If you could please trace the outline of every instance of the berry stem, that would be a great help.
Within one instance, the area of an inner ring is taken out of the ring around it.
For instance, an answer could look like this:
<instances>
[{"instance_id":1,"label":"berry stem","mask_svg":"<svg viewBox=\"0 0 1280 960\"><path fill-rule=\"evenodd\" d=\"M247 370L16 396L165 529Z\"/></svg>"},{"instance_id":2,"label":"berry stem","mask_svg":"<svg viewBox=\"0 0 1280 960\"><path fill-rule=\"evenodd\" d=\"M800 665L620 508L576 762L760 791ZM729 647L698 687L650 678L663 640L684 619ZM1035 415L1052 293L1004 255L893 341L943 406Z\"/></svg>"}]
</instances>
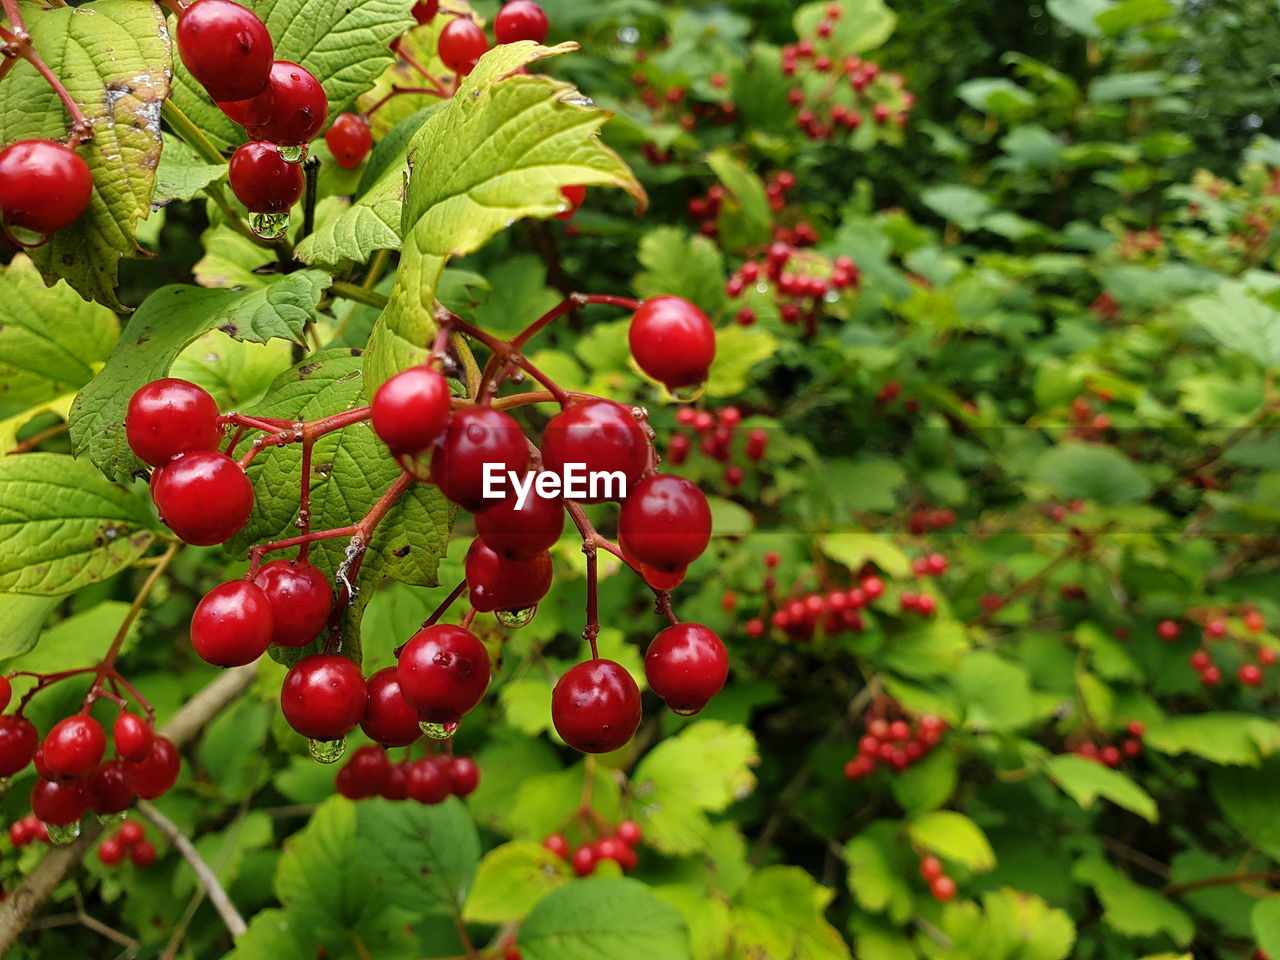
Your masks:
<instances>
[{"instance_id":1,"label":"berry stem","mask_svg":"<svg viewBox=\"0 0 1280 960\"><path fill-rule=\"evenodd\" d=\"M305 438L302 443L302 448L300 470L300 489L299 510L296 522L304 534L309 533L311 516L310 507L311 469L314 438ZM300 546L298 557L299 562L306 562L309 554L310 540Z\"/></svg>"},{"instance_id":2,"label":"berry stem","mask_svg":"<svg viewBox=\"0 0 1280 960\"><path fill-rule=\"evenodd\" d=\"M139 812L149 819L179 852L195 874L228 930L235 939L247 931L245 922L225 891L214 872L179 828L148 801L140 799L136 803Z\"/></svg>"},{"instance_id":3,"label":"berry stem","mask_svg":"<svg viewBox=\"0 0 1280 960\"><path fill-rule=\"evenodd\" d=\"M640 302L630 298L609 295L572 293L561 303L528 326L510 342L512 349L519 350L534 336L551 323L567 314L592 304L617 306L633 312L640 307Z\"/></svg>"},{"instance_id":4,"label":"berry stem","mask_svg":"<svg viewBox=\"0 0 1280 960\"><path fill-rule=\"evenodd\" d=\"M334 281L330 286L330 290L335 296L379 309L385 308L388 302L388 297L368 287L344 281Z\"/></svg>"},{"instance_id":5,"label":"berry stem","mask_svg":"<svg viewBox=\"0 0 1280 960\"><path fill-rule=\"evenodd\" d=\"M600 628L598 616L598 590L597 550L594 543L584 539L582 549L586 557L586 620L583 636L589 643L593 659L599 659L597 639Z\"/></svg>"},{"instance_id":6,"label":"berry stem","mask_svg":"<svg viewBox=\"0 0 1280 960\"><path fill-rule=\"evenodd\" d=\"M378 110L388 102L398 96L405 95L430 95L445 99L450 96L439 83L427 74L427 77L437 84L433 87L404 87L397 85L393 85L391 91L382 97L361 114L367 121ZM400 57L411 60L407 55L401 52ZM410 61L417 69L422 70L414 61Z\"/></svg>"},{"instance_id":7,"label":"berry stem","mask_svg":"<svg viewBox=\"0 0 1280 960\"><path fill-rule=\"evenodd\" d=\"M303 204L303 223L301 232L296 239L300 241L314 232L315 222L315 215L318 193L318 172L321 164L317 157L311 156L306 159L303 164L303 169L305 177L305 190Z\"/></svg>"},{"instance_id":8,"label":"berry stem","mask_svg":"<svg viewBox=\"0 0 1280 960\"><path fill-rule=\"evenodd\" d=\"M7 49L6 54L15 54L28 62L45 80L62 102L71 118L67 144L72 150L82 142L92 138L92 123L84 114L61 82L32 46L30 35L27 31L16 0L0 0L0 5L10 22L12 31L0 27L0 38Z\"/></svg>"}]
</instances>

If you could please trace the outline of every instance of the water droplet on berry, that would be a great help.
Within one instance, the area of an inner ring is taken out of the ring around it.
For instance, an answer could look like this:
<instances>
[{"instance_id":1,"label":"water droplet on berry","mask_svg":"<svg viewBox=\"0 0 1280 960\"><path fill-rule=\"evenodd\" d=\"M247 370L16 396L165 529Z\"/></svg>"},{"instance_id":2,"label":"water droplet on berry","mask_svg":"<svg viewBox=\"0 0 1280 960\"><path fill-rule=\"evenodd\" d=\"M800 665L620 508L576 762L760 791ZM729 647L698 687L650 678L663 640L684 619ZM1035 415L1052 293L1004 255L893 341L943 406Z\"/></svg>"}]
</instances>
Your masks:
<instances>
[{"instance_id":1,"label":"water droplet on berry","mask_svg":"<svg viewBox=\"0 0 1280 960\"><path fill-rule=\"evenodd\" d=\"M671 707L671 712L682 717L690 717L699 714L703 708L701 707L690 709L678 709Z\"/></svg>"},{"instance_id":2,"label":"water droplet on berry","mask_svg":"<svg viewBox=\"0 0 1280 960\"><path fill-rule=\"evenodd\" d=\"M511 610L500 610L495 612L495 617L500 624L509 629L518 629L527 625L533 620L537 610L537 605L535 604L527 608Z\"/></svg>"},{"instance_id":3,"label":"water droplet on berry","mask_svg":"<svg viewBox=\"0 0 1280 960\"><path fill-rule=\"evenodd\" d=\"M288 163L300 163L306 158L309 148L305 145L298 146L288 145L281 145L276 148L279 156Z\"/></svg>"},{"instance_id":4,"label":"water droplet on berry","mask_svg":"<svg viewBox=\"0 0 1280 960\"><path fill-rule=\"evenodd\" d=\"M109 814L101 814L95 813L95 816L99 823L106 827L111 827L123 823L127 816L127 811L121 811L121 812Z\"/></svg>"},{"instance_id":5,"label":"water droplet on berry","mask_svg":"<svg viewBox=\"0 0 1280 960\"><path fill-rule=\"evenodd\" d=\"M24 227L10 225L6 225L4 231L8 238L17 245L26 248L34 248L42 246L49 241L50 235Z\"/></svg>"},{"instance_id":6,"label":"water droplet on berry","mask_svg":"<svg viewBox=\"0 0 1280 960\"><path fill-rule=\"evenodd\" d=\"M320 763L329 764L337 762L344 756L346 749L345 737L334 740L323 741L314 739L308 739L308 749L312 757Z\"/></svg>"},{"instance_id":7,"label":"water droplet on berry","mask_svg":"<svg viewBox=\"0 0 1280 960\"><path fill-rule=\"evenodd\" d=\"M671 398L677 402L684 403L689 403L698 400L705 393L706 386L705 382L688 386L669 389L668 392Z\"/></svg>"},{"instance_id":8,"label":"water droplet on berry","mask_svg":"<svg viewBox=\"0 0 1280 960\"><path fill-rule=\"evenodd\" d=\"M249 217L249 224L254 233L264 239L276 239L283 235L288 228L290 217L288 212L280 213L251 213Z\"/></svg>"},{"instance_id":9,"label":"water droplet on berry","mask_svg":"<svg viewBox=\"0 0 1280 960\"><path fill-rule=\"evenodd\" d=\"M80 834L80 820L67 825L60 825L48 824L47 829L49 840L53 845L66 845L77 839Z\"/></svg>"},{"instance_id":10,"label":"water droplet on berry","mask_svg":"<svg viewBox=\"0 0 1280 960\"><path fill-rule=\"evenodd\" d=\"M451 740L460 725L456 722L442 723L423 721L418 725L428 739L439 741Z\"/></svg>"}]
</instances>

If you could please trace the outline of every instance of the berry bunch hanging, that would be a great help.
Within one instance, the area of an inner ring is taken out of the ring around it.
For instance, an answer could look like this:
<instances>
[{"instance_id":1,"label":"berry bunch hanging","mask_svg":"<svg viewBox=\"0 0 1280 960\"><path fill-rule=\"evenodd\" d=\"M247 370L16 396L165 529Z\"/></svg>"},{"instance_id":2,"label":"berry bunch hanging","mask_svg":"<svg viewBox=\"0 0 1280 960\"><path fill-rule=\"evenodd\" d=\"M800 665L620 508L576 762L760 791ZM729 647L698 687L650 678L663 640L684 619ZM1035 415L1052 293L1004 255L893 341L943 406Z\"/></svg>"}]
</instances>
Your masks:
<instances>
[{"instance_id":1,"label":"berry bunch hanging","mask_svg":"<svg viewBox=\"0 0 1280 960\"><path fill-rule=\"evenodd\" d=\"M143 826L135 820L125 820L118 829L104 837L100 842L97 851L98 859L102 864L113 867L122 865L126 857L133 866L141 868L147 867L154 863L157 857L157 851L153 843L147 840Z\"/></svg>"},{"instance_id":2,"label":"berry bunch hanging","mask_svg":"<svg viewBox=\"0 0 1280 960\"><path fill-rule=\"evenodd\" d=\"M886 698L880 698L869 708L865 718L865 733L858 743L858 754L845 763L844 772L847 779L854 781L868 778L881 766L896 774L921 761L940 743L948 725L942 718L927 714L914 717L898 704Z\"/></svg>"},{"instance_id":3,"label":"berry bunch hanging","mask_svg":"<svg viewBox=\"0 0 1280 960\"><path fill-rule=\"evenodd\" d=\"M812 252L805 252L793 242L774 240L761 259L746 260L730 277L725 286L726 295L733 300L744 300L757 295L770 296L783 323L793 327L803 323L804 336L811 337L817 334L819 321L827 304L847 292L857 290L861 274L851 258L842 255L831 261ZM741 326L752 326L757 320L756 310L746 302L737 308L736 319Z\"/></svg>"},{"instance_id":4,"label":"berry bunch hanging","mask_svg":"<svg viewBox=\"0 0 1280 960\"><path fill-rule=\"evenodd\" d=\"M583 842L575 847L566 833L552 833L542 840L543 847L571 865L577 877L591 876L603 861L613 861L626 874L638 867L639 859L636 849L643 839L641 827L633 820L624 820L613 827L602 817L590 810L591 817L582 817Z\"/></svg>"},{"instance_id":5,"label":"berry bunch hanging","mask_svg":"<svg viewBox=\"0 0 1280 960\"><path fill-rule=\"evenodd\" d=\"M391 761L385 748L374 745L358 748L339 770L335 780L336 792L349 799L358 800L377 796L394 801L410 799L425 805L439 804L450 796L466 798L479 786L480 770L472 759L446 753L430 754L415 760L405 759L397 763Z\"/></svg>"},{"instance_id":6,"label":"berry bunch hanging","mask_svg":"<svg viewBox=\"0 0 1280 960\"><path fill-rule=\"evenodd\" d=\"M731 489L740 486L745 478L744 466L756 466L764 457L768 444L768 433L763 428L755 427L746 432L740 452L745 464L735 463L735 442L743 416L738 408L730 406L717 411L695 409L683 406L677 413L677 424L689 428L698 441L696 449L705 457L724 465L723 480ZM693 447L691 435L681 431L670 436L667 448L667 459L674 465L685 464Z\"/></svg>"}]
</instances>

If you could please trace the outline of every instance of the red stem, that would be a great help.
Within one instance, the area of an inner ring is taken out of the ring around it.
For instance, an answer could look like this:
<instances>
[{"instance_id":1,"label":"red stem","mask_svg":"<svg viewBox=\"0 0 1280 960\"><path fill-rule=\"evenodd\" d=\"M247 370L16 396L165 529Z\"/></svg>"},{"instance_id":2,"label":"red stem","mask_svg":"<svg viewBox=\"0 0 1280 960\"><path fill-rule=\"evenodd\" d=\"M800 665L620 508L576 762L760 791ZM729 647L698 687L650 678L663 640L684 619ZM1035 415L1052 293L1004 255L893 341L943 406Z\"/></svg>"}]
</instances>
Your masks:
<instances>
[{"instance_id":1,"label":"red stem","mask_svg":"<svg viewBox=\"0 0 1280 960\"><path fill-rule=\"evenodd\" d=\"M68 146L74 149L82 142L92 137L92 124L83 113L60 80L37 53L32 45L16 0L0 0L0 5L11 23L12 31L0 27L0 37L17 55L28 62L42 76L64 105L72 121L68 136Z\"/></svg>"}]
</instances>

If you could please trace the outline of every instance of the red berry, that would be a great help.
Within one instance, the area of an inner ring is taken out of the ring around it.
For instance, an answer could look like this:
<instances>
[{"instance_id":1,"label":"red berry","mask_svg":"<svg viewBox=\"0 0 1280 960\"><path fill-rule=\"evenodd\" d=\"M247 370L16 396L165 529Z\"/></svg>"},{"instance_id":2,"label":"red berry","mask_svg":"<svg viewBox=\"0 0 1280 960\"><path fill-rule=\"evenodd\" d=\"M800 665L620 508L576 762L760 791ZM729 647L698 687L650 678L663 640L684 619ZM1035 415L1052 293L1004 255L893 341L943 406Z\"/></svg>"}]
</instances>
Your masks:
<instances>
[{"instance_id":1,"label":"red berry","mask_svg":"<svg viewBox=\"0 0 1280 960\"><path fill-rule=\"evenodd\" d=\"M439 0L419 0L414 5L411 12L417 21L419 25L425 24L431 21L439 10Z\"/></svg>"},{"instance_id":2,"label":"red berry","mask_svg":"<svg viewBox=\"0 0 1280 960\"><path fill-rule=\"evenodd\" d=\"M394 455L415 455L426 451L442 434L450 420L450 391L446 380L440 373L425 366L418 366L400 372L383 383L375 393L371 406L372 429Z\"/></svg>"},{"instance_id":3,"label":"red berry","mask_svg":"<svg viewBox=\"0 0 1280 960\"><path fill-rule=\"evenodd\" d=\"M571 747L585 753L604 753L619 749L631 740L641 720L640 693L635 681L623 667L611 660L595 659L578 664L567 671L556 684L552 697L552 720L557 732Z\"/></svg>"},{"instance_id":4,"label":"red berry","mask_svg":"<svg viewBox=\"0 0 1280 960\"><path fill-rule=\"evenodd\" d=\"M1102 748L1099 753L1099 758L1104 765L1113 768L1119 766L1121 759L1121 753L1119 749L1111 744Z\"/></svg>"},{"instance_id":5,"label":"red berry","mask_svg":"<svg viewBox=\"0 0 1280 960\"><path fill-rule=\"evenodd\" d=\"M572 219L585 200L586 192L586 187L581 185L566 185L559 190L567 203L567 207L555 215L556 220L567 221Z\"/></svg>"},{"instance_id":6,"label":"red berry","mask_svg":"<svg viewBox=\"0 0 1280 960\"><path fill-rule=\"evenodd\" d=\"M884 583L878 576L869 576L862 579L861 584L861 589L867 598L873 600L879 598L884 593Z\"/></svg>"},{"instance_id":7,"label":"red berry","mask_svg":"<svg viewBox=\"0 0 1280 960\"><path fill-rule=\"evenodd\" d=\"M122 823L118 832L118 836L121 842L126 846L132 846L145 840L145 833L141 824L133 820L127 820Z\"/></svg>"},{"instance_id":8,"label":"red berry","mask_svg":"<svg viewBox=\"0 0 1280 960\"><path fill-rule=\"evenodd\" d=\"M176 33L179 55L192 76L203 85L215 101L238 101L256 96L266 89L274 56L272 39L263 22L251 11L230 0L199 0L184 10L179 18Z\"/></svg>"},{"instance_id":9,"label":"red berry","mask_svg":"<svg viewBox=\"0 0 1280 960\"><path fill-rule=\"evenodd\" d=\"M364 712L367 698L365 682L358 666L345 656L318 654L302 658L288 671L281 690L281 707L286 721L299 734L312 740L329 741L342 738L358 724Z\"/></svg>"},{"instance_id":10,"label":"red berry","mask_svg":"<svg viewBox=\"0 0 1280 960\"><path fill-rule=\"evenodd\" d=\"M30 799L31 808L35 816L46 825L67 826L75 823L80 820L86 810L83 798L81 785L75 781L58 781L39 779L32 789Z\"/></svg>"},{"instance_id":11,"label":"red berry","mask_svg":"<svg viewBox=\"0 0 1280 960\"><path fill-rule=\"evenodd\" d=\"M545 551L527 560L509 560L502 558L478 537L472 541L465 558L465 573L468 585L470 602L475 609L482 612L521 610L535 606L549 590L553 577L553 565L549 552Z\"/></svg>"},{"instance_id":12,"label":"red berry","mask_svg":"<svg viewBox=\"0 0 1280 960\"><path fill-rule=\"evenodd\" d=\"M1275 665L1277 661L1277 654L1275 650L1265 647L1260 647L1257 652L1257 659L1260 666L1267 667Z\"/></svg>"},{"instance_id":13,"label":"red berry","mask_svg":"<svg viewBox=\"0 0 1280 960\"><path fill-rule=\"evenodd\" d=\"M120 813L129 807L135 795L128 783L125 768L125 760L113 760L101 764L85 778L83 785L83 798L88 809L97 814L105 816Z\"/></svg>"},{"instance_id":14,"label":"red berry","mask_svg":"<svg viewBox=\"0 0 1280 960\"><path fill-rule=\"evenodd\" d=\"M356 750L343 768L351 770L351 777L364 788L366 797L376 794L381 788L390 774L391 766L385 749L379 746L365 745Z\"/></svg>"},{"instance_id":15,"label":"red berry","mask_svg":"<svg viewBox=\"0 0 1280 960\"><path fill-rule=\"evenodd\" d=\"M367 785L360 781L352 764L348 763L341 767L335 777L334 788L339 795L350 800L356 800L365 799L375 794Z\"/></svg>"},{"instance_id":16,"label":"red berry","mask_svg":"<svg viewBox=\"0 0 1280 960\"><path fill-rule=\"evenodd\" d=\"M143 799L155 799L166 793L176 782L180 772L181 761L176 747L167 737L156 735L153 741L150 753L141 761L127 761L125 765L126 780L133 792Z\"/></svg>"},{"instance_id":17,"label":"red berry","mask_svg":"<svg viewBox=\"0 0 1280 960\"><path fill-rule=\"evenodd\" d=\"M477 512L506 498L505 482L509 470L522 475L528 465L529 453L528 442L516 421L503 412L484 406L463 407L453 414L444 433L436 445L431 464L431 479L450 500L473 512ZM498 498L485 498L485 464L498 471L504 481L497 486L503 491Z\"/></svg>"},{"instance_id":18,"label":"red berry","mask_svg":"<svg viewBox=\"0 0 1280 960\"><path fill-rule=\"evenodd\" d=\"M570 844L568 839L563 833L556 833L548 836L544 839L542 844L545 849L562 859L569 859Z\"/></svg>"},{"instance_id":19,"label":"red berry","mask_svg":"<svg viewBox=\"0 0 1280 960\"><path fill-rule=\"evenodd\" d=\"M229 183L235 195L251 213L283 213L299 201L303 191L304 179L301 165L283 160L274 144L254 141L241 145L232 156L229 166Z\"/></svg>"},{"instance_id":20,"label":"red berry","mask_svg":"<svg viewBox=\"0 0 1280 960\"><path fill-rule=\"evenodd\" d=\"M1210 666L1201 672L1201 681L1204 686L1209 687L1216 687L1221 681L1222 677L1221 670L1216 666Z\"/></svg>"},{"instance_id":21,"label":"red berry","mask_svg":"<svg viewBox=\"0 0 1280 960\"><path fill-rule=\"evenodd\" d=\"M618 824L615 831L616 837L628 846L634 846L641 842L643 834L640 826L634 820L625 820Z\"/></svg>"},{"instance_id":22,"label":"red berry","mask_svg":"<svg viewBox=\"0 0 1280 960\"><path fill-rule=\"evenodd\" d=\"M360 726L370 739L386 747L406 746L416 741L421 735L417 713L401 694L396 667L387 667L376 672L367 680L367 700Z\"/></svg>"},{"instance_id":23,"label":"red berry","mask_svg":"<svg viewBox=\"0 0 1280 960\"><path fill-rule=\"evenodd\" d=\"M194 451L216 449L222 434L218 421L219 413L213 397L199 386L180 379L169 378L150 382L134 393L127 408L125 423L127 440L134 454L153 467L163 466L179 455Z\"/></svg>"},{"instance_id":24,"label":"red berry","mask_svg":"<svg viewBox=\"0 0 1280 960\"><path fill-rule=\"evenodd\" d=\"M480 702L489 684L491 670L488 652L475 635L462 627L446 624L439 624L421 629L406 644L399 657L397 676L403 697L418 713L420 720L437 723L457 722Z\"/></svg>"},{"instance_id":25,"label":"red berry","mask_svg":"<svg viewBox=\"0 0 1280 960\"><path fill-rule=\"evenodd\" d=\"M575 850L572 856L571 864L576 875L584 878L594 872L597 860L595 850L589 845L584 845Z\"/></svg>"},{"instance_id":26,"label":"red berry","mask_svg":"<svg viewBox=\"0 0 1280 960\"><path fill-rule=\"evenodd\" d=\"M291 146L305 146L320 133L328 116L328 100L322 85L311 72L299 64L289 61L277 60L272 64L267 88L257 98L259 103L267 102L271 107L262 109L248 108L248 113L267 113L267 120L247 127L248 133L254 140L267 141L274 145Z\"/></svg>"},{"instance_id":27,"label":"red berry","mask_svg":"<svg viewBox=\"0 0 1280 960\"><path fill-rule=\"evenodd\" d=\"M178 537L188 544L206 546L226 542L247 523L254 504L253 488L243 469L231 458L217 451L194 451L183 455L160 470L152 485L152 495L162 519Z\"/></svg>"},{"instance_id":28,"label":"red berry","mask_svg":"<svg viewBox=\"0 0 1280 960\"><path fill-rule=\"evenodd\" d=\"M956 884L952 878L944 875L937 878L930 883L930 891L935 900L942 902L950 901L954 898L957 892Z\"/></svg>"},{"instance_id":29,"label":"red berry","mask_svg":"<svg viewBox=\"0 0 1280 960\"><path fill-rule=\"evenodd\" d=\"M606 837L596 842L595 851L597 862L603 860L611 860L620 865L625 855L626 845L614 837Z\"/></svg>"},{"instance_id":30,"label":"red berry","mask_svg":"<svg viewBox=\"0 0 1280 960\"><path fill-rule=\"evenodd\" d=\"M402 801L408 798L408 793L406 765L402 763L391 766L388 777L378 794L385 799L393 801Z\"/></svg>"},{"instance_id":31,"label":"red berry","mask_svg":"<svg viewBox=\"0 0 1280 960\"><path fill-rule=\"evenodd\" d=\"M1198 649L1189 656L1188 661L1191 667L1198 671L1202 671L1212 666L1212 660L1210 654L1205 649Z\"/></svg>"},{"instance_id":32,"label":"red berry","mask_svg":"<svg viewBox=\"0 0 1280 960\"><path fill-rule=\"evenodd\" d=\"M10 681L7 677L0 676L0 711L6 709L10 702L12 697L12 687Z\"/></svg>"},{"instance_id":33,"label":"red berry","mask_svg":"<svg viewBox=\"0 0 1280 960\"><path fill-rule=\"evenodd\" d=\"M504 44L525 40L541 43L546 39L549 29L548 19L542 8L532 0L511 0L500 9L492 24L497 42Z\"/></svg>"},{"instance_id":34,"label":"red berry","mask_svg":"<svg viewBox=\"0 0 1280 960\"><path fill-rule=\"evenodd\" d=\"M1259 611L1252 609L1244 613L1242 619L1244 626L1251 632L1262 632L1265 628L1265 620Z\"/></svg>"},{"instance_id":35,"label":"red berry","mask_svg":"<svg viewBox=\"0 0 1280 960\"><path fill-rule=\"evenodd\" d=\"M678 297L662 296L645 301L633 316L629 330L629 344L633 357L644 372L670 389L689 387L705 383L716 352L715 332L707 318L695 305Z\"/></svg>"},{"instance_id":36,"label":"red berry","mask_svg":"<svg viewBox=\"0 0 1280 960\"><path fill-rule=\"evenodd\" d=\"M20 228L46 236L76 221L87 207L91 198L93 183L88 165L73 149L47 140L30 139L16 142L0 152L0 211L7 229Z\"/></svg>"},{"instance_id":37,"label":"red berry","mask_svg":"<svg viewBox=\"0 0 1280 960\"><path fill-rule=\"evenodd\" d=\"M479 785L480 772L478 767L472 759L463 757L452 757L448 765L447 770L453 795L462 798L472 794Z\"/></svg>"},{"instance_id":38,"label":"red berry","mask_svg":"<svg viewBox=\"0 0 1280 960\"><path fill-rule=\"evenodd\" d=\"M106 738L103 729L97 720L88 715L78 714L59 721L48 733L41 744L44 766L54 777L83 778L102 761L106 746Z\"/></svg>"},{"instance_id":39,"label":"red berry","mask_svg":"<svg viewBox=\"0 0 1280 960\"><path fill-rule=\"evenodd\" d=\"M1126 727L1128 733L1137 738L1143 737L1145 733L1145 725L1140 721L1135 719L1129 721Z\"/></svg>"},{"instance_id":40,"label":"red berry","mask_svg":"<svg viewBox=\"0 0 1280 960\"><path fill-rule=\"evenodd\" d=\"M695 484L683 478L669 475L655 475L647 478L630 491L619 512L618 525L619 540L628 552L647 565L666 572L681 570L702 554L710 540L712 521L711 512L705 496Z\"/></svg>"},{"instance_id":41,"label":"red berry","mask_svg":"<svg viewBox=\"0 0 1280 960\"><path fill-rule=\"evenodd\" d=\"M201 599L193 615L190 628L191 641L196 653L206 662L223 667L241 666L255 661L265 652L271 641L274 629L271 603L265 592L254 582L235 580L217 586Z\"/></svg>"},{"instance_id":42,"label":"red berry","mask_svg":"<svg viewBox=\"0 0 1280 960\"><path fill-rule=\"evenodd\" d=\"M645 656L645 672L650 688L676 713L687 715L700 711L723 686L727 678L729 661L723 642L710 628L697 623L678 623L663 629L652 641Z\"/></svg>"},{"instance_id":43,"label":"red berry","mask_svg":"<svg viewBox=\"0 0 1280 960\"><path fill-rule=\"evenodd\" d=\"M506 560L530 560L543 553L557 542L563 530L565 518L562 500L541 497L531 488L522 507L517 507L518 497L514 494L476 515L475 522L477 532L485 545Z\"/></svg>"},{"instance_id":44,"label":"red berry","mask_svg":"<svg viewBox=\"0 0 1280 960\"><path fill-rule=\"evenodd\" d=\"M920 875L926 882L931 883L935 880L944 875L944 869L940 860L936 856L928 855L921 859L919 869Z\"/></svg>"},{"instance_id":45,"label":"red berry","mask_svg":"<svg viewBox=\"0 0 1280 960\"><path fill-rule=\"evenodd\" d=\"M25 718L12 715L0 716L0 777L8 777L22 770L30 763L39 745L39 736L33 724Z\"/></svg>"},{"instance_id":46,"label":"red berry","mask_svg":"<svg viewBox=\"0 0 1280 960\"><path fill-rule=\"evenodd\" d=\"M334 121L325 134L325 141L337 164L344 169L353 169L361 163L369 153L372 147L372 137L368 121L358 114L342 113Z\"/></svg>"},{"instance_id":47,"label":"red berry","mask_svg":"<svg viewBox=\"0 0 1280 960\"><path fill-rule=\"evenodd\" d=\"M147 841L141 841L132 847L129 854L132 865L140 868L144 868L154 863L157 857L157 852L153 844Z\"/></svg>"},{"instance_id":48,"label":"red berry","mask_svg":"<svg viewBox=\"0 0 1280 960\"><path fill-rule=\"evenodd\" d=\"M1177 639L1180 633L1180 628L1178 624L1171 620L1163 620L1157 626L1157 633L1160 639L1166 642L1170 642Z\"/></svg>"},{"instance_id":49,"label":"red berry","mask_svg":"<svg viewBox=\"0 0 1280 960\"><path fill-rule=\"evenodd\" d=\"M420 803L432 805L443 802L450 794L451 784L447 772L430 757L417 760L410 764L406 772L406 781L409 797Z\"/></svg>"},{"instance_id":50,"label":"red berry","mask_svg":"<svg viewBox=\"0 0 1280 960\"><path fill-rule=\"evenodd\" d=\"M633 492L648 466L650 458L650 444L635 410L607 400L592 400L571 404L549 422L542 435L542 454L545 469L561 476L569 486L585 488L587 495L573 498L581 502L594 503L622 499ZM621 487L614 476L611 483L595 483L595 473L620 474L626 486ZM573 478L567 472L570 465L575 465Z\"/></svg>"},{"instance_id":51,"label":"red berry","mask_svg":"<svg viewBox=\"0 0 1280 960\"><path fill-rule=\"evenodd\" d=\"M1226 635L1227 631L1227 625L1225 621L1217 619L1212 619L1207 622L1205 626L1205 633L1208 637L1215 638L1220 638Z\"/></svg>"},{"instance_id":52,"label":"red berry","mask_svg":"<svg viewBox=\"0 0 1280 960\"><path fill-rule=\"evenodd\" d=\"M440 58L448 69L463 76L468 75L474 68L479 60L488 49L488 42L482 29L467 16L455 16L439 34L437 50Z\"/></svg>"},{"instance_id":53,"label":"red berry","mask_svg":"<svg viewBox=\"0 0 1280 960\"><path fill-rule=\"evenodd\" d=\"M1241 683L1246 686L1259 686L1263 680L1263 674L1261 668L1255 664L1246 663L1240 666L1238 676Z\"/></svg>"},{"instance_id":54,"label":"red berry","mask_svg":"<svg viewBox=\"0 0 1280 960\"><path fill-rule=\"evenodd\" d=\"M121 863L125 854L125 846L116 838L107 838L102 841L98 848L97 855L100 862L105 865L112 866Z\"/></svg>"},{"instance_id":55,"label":"red berry","mask_svg":"<svg viewBox=\"0 0 1280 960\"><path fill-rule=\"evenodd\" d=\"M33 817L29 816L19 819L10 825L8 833L11 844L18 849L27 847L36 839L37 831L36 826L37 820Z\"/></svg>"},{"instance_id":56,"label":"red berry","mask_svg":"<svg viewBox=\"0 0 1280 960\"><path fill-rule=\"evenodd\" d=\"M271 642L288 647L301 647L309 643L319 635L328 621L333 605L333 591L325 574L310 562L278 560L266 564L260 568L253 581L265 595L269 603L272 627Z\"/></svg>"}]
</instances>

